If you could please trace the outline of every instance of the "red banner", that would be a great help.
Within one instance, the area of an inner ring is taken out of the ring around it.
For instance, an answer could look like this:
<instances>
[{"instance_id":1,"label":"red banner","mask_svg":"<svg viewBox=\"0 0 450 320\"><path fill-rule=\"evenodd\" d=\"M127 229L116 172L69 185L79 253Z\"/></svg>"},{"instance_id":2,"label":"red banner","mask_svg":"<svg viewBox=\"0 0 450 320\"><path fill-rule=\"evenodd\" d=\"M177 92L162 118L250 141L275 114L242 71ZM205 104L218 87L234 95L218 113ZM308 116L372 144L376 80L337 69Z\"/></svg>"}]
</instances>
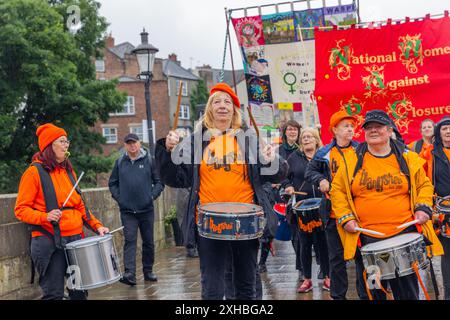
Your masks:
<instances>
[{"instance_id":1,"label":"red banner","mask_svg":"<svg viewBox=\"0 0 450 320\"><path fill-rule=\"evenodd\" d=\"M356 116L360 125L367 110L381 109L386 111L394 121L407 142L421 138L419 127L422 120L429 118L435 122L450 113L450 19L447 13L445 17L438 19L426 18L420 21L391 24L371 29L367 28L352 28L344 30L316 31L316 74L315 91L324 142L328 142L332 138L328 129L331 114L341 109ZM361 138L362 131L358 126L357 137Z\"/></svg>"}]
</instances>

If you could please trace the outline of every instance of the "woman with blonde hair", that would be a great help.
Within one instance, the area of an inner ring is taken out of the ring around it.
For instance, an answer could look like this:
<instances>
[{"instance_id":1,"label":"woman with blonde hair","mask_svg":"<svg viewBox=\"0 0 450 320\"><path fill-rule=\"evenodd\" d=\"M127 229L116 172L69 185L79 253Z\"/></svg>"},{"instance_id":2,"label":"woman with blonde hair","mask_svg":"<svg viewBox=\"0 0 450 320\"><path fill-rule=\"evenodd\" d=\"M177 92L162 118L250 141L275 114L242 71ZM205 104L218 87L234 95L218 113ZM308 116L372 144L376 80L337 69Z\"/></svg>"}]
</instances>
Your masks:
<instances>
[{"instance_id":1,"label":"woman with blonde hair","mask_svg":"<svg viewBox=\"0 0 450 320\"><path fill-rule=\"evenodd\" d=\"M313 290L312 275L312 247L313 245L319 257L321 270L325 278L323 282L322 288L329 291L330 289L330 281L328 277L329 270L328 254L324 229L318 214L315 219L304 220L300 214L297 218L297 222L298 226L297 230L300 241L300 259L304 275L304 280L297 290L298 293L305 293ZM304 128L300 135L300 144L299 149L290 156L288 160L289 168L287 180L283 183L287 194L293 195L295 191L305 192L307 195L300 195L296 196L296 200L302 200L312 198L318 198L320 194L318 190L318 185L309 183L305 179L305 171L308 164L312 159L319 148L323 146L321 139L317 130L310 128Z\"/></svg>"},{"instance_id":2,"label":"woman with blonde hair","mask_svg":"<svg viewBox=\"0 0 450 320\"><path fill-rule=\"evenodd\" d=\"M223 202L234 202L261 205L269 222L277 224L277 218L270 215L271 210L270 203L262 187L265 182L278 183L286 176L287 164L276 155L271 145L262 146L256 145L256 150L247 147L247 142L256 136L254 132L244 135L244 139L237 135L244 130L240 110L240 102L234 91L227 84L219 83L212 87L203 118L193 134L179 143L179 138L176 132L170 131L166 138L158 141L156 148L156 157L162 180L166 185L176 188L190 188L189 206L184 214L182 226L185 246L197 244L200 261L202 292L202 299L223 299L224 294L225 272L229 261L232 261L232 273L235 299L255 299L255 288L257 268L258 239L240 240L216 240L199 235L196 225L198 221L197 209L199 204ZM278 169L264 175L264 169L273 163L279 165Z\"/></svg>"}]
</instances>

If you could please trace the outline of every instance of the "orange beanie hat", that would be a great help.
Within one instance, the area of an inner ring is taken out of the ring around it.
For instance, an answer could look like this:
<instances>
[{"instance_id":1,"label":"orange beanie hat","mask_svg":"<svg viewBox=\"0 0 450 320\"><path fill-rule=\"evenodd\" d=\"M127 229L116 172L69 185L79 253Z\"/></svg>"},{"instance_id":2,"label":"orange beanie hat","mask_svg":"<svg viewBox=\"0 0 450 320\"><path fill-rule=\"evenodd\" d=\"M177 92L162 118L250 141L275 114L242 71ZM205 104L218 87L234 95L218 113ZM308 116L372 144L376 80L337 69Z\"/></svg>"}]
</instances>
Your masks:
<instances>
[{"instance_id":1,"label":"orange beanie hat","mask_svg":"<svg viewBox=\"0 0 450 320\"><path fill-rule=\"evenodd\" d=\"M221 91L226 93L230 95L233 101L234 105L238 108L240 108L240 102L238 97L231 87L225 83L218 83L212 87L210 91L210 95L218 91Z\"/></svg>"},{"instance_id":2,"label":"orange beanie hat","mask_svg":"<svg viewBox=\"0 0 450 320\"><path fill-rule=\"evenodd\" d=\"M356 116L350 115L345 111L341 110L336 112L331 116L330 121L329 129L331 133L332 132L332 128L337 126L342 120L347 119L348 119L354 122L355 125L357 122Z\"/></svg>"},{"instance_id":3,"label":"orange beanie hat","mask_svg":"<svg viewBox=\"0 0 450 320\"><path fill-rule=\"evenodd\" d=\"M67 134L65 130L54 125L50 123L46 123L46 124L39 126L36 131L36 136L37 134L38 140L39 148L41 152L51 143L58 138L62 136L67 136Z\"/></svg>"}]
</instances>

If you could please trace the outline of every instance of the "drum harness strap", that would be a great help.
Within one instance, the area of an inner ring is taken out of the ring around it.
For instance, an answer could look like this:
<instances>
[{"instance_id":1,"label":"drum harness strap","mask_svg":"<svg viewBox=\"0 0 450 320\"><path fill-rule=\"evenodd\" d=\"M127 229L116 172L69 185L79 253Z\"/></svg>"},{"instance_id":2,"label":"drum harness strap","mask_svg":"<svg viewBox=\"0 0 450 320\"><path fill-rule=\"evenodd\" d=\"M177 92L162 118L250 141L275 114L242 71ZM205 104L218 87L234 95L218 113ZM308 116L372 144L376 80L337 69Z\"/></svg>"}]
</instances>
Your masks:
<instances>
[{"instance_id":1,"label":"drum harness strap","mask_svg":"<svg viewBox=\"0 0 450 320\"><path fill-rule=\"evenodd\" d=\"M38 171L45 200L46 206L46 211L49 212L54 209L58 209L58 205L55 191L53 183L49 174L40 163L33 163L32 165L36 167ZM30 232L30 236L29 243L31 248L32 231L36 231L40 232L49 238L53 240L57 249L63 249L59 224L52 222L54 234L51 233L40 225L27 224ZM79 188L76 188L77 193L79 193L85 205L85 209L87 220L91 220L90 212ZM33 284L35 276L35 269L33 260L31 258L31 278L30 283ZM75 185L75 179L71 171L66 169L67 173L72 184ZM96 231L83 219L84 226L96 233ZM65 207L63 208L59 208L61 211L75 209L72 207Z\"/></svg>"}]
</instances>

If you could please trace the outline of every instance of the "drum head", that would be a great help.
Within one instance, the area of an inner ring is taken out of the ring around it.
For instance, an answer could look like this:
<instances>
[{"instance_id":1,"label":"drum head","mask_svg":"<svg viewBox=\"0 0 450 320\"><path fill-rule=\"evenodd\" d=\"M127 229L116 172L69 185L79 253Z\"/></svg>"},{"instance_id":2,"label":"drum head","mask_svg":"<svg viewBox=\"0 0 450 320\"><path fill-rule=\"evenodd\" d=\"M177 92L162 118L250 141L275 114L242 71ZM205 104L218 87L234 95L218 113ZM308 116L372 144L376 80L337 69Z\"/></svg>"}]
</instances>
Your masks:
<instances>
[{"instance_id":1,"label":"drum head","mask_svg":"<svg viewBox=\"0 0 450 320\"><path fill-rule=\"evenodd\" d=\"M216 203L211 203L199 205L199 210L210 213L229 214L245 214L254 213L262 211L262 207L254 204L239 203L225 202L214 202Z\"/></svg>"},{"instance_id":2,"label":"drum head","mask_svg":"<svg viewBox=\"0 0 450 320\"><path fill-rule=\"evenodd\" d=\"M69 249L78 248L92 245L98 243L106 241L108 241L113 236L111 234L107 234L103 236L94 236L79 240L71 242L66 245L66 248Z\"/></svg>"},{"instance_id":3,"label":"drum head","mask_svg":"<svg viewBox=\"0 0 450 320\"><path fill-rule=\"evenodd\" d=\"M298 202L293 206L293 209L297 210L302 211L317 209L320 207L320 204L322 200L321 198L312 198L308 199L305 199Z\"/></svg>"},{"instance_id":4,"label":"drum head","mask_svg":"<svg viewBox=\"0 0 450 320\"><path fill-rule=\"evenodd\" d=\"M278 203L274 205L273 209L277 214L283 216L283 218L286 214L286 204L284 203Z\"/></svg>"},{"instance_id":5,"label":"drum head","mask_svg":"<svg viewBox=\"0 0 450 320\"><path fill-rule=\"evenodd\" d=\"M362 252L371 251L379 251L403 246L404 245L418 240L422 238L422 235L418 233L406 233L408 234L403 234L387 239L383 240L363 246L361 249Z\"/></svg>"}]
</instances>

